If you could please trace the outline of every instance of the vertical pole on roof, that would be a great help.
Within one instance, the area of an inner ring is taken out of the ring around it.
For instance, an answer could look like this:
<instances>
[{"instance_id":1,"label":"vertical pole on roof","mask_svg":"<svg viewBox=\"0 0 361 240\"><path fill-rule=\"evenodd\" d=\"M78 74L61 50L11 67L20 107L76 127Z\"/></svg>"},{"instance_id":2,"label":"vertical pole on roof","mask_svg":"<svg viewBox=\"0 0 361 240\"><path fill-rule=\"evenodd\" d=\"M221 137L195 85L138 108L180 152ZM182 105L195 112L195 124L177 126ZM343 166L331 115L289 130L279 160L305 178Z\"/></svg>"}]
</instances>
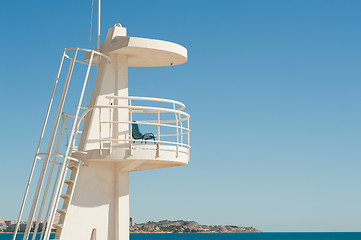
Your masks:
<instances>
[{"instance_id":1,"label":"vertical pole on roof","mask_svg":"<svg viewBox=\"0 0 361 240\"><path fill-rule=\"evenodd\" d=\"M100 20L101 4L101 0L98 0L98 29L97 44L97 51L101 52L100 51Z\"/></svg>"}]
</instances>

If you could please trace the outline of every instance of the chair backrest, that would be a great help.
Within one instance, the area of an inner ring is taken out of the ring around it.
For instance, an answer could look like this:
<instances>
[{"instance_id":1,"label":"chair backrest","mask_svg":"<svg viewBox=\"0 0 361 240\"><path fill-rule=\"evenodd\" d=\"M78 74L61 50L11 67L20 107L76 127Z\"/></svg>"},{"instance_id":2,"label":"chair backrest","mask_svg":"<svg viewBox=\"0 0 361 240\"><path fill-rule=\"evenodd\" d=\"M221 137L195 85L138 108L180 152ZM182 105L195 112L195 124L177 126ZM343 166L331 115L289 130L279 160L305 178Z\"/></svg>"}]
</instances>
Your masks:
<instances>
[{"instance_id":1,"label":"chair backrest","mask_svg":"<svg viewBox=\"0 0 361 240\"><path fill-rule=\"evenodd\" d=\"M132 123L132 135L133 139L141 139L143 135L140 131L139 128L138 124L134 123Z\"/></svg>"}]
</instances>

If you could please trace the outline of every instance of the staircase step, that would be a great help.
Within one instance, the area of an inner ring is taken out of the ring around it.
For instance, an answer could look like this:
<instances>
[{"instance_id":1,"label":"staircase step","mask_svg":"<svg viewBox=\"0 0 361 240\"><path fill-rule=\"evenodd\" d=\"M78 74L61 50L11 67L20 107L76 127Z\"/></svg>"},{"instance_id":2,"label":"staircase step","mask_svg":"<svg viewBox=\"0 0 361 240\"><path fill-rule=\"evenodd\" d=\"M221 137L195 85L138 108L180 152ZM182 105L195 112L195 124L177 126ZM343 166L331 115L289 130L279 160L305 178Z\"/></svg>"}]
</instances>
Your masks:
<instances>
[{"instance_id":1,"label":"staircase step","mask_svg":"<svg viewBox=\"0 0 361 240\"><path fill-rule=\"evenodd\" d=\"M66 214L67 210L68 209L58 209L57 212L61 214Z\"/></svg>"},{"instance_id":2,"label":"staircase step","mask_svg":"<svg viewBox=\"0 0 361 240\"><path fill-rule=\"evenodd\" d=\"M61 199L62 198L66 199L64 198L70 198L70 194L65 194L61 195Z\"/></svg>"},{"instance_id":3,"label":"staircase step","mask_svg":"<svg viewBox=\"0 0 361 240\"><path fill-rule=\"evenodd\" d=\"M63 224L53 224L53 227L56 228L61 228L62 229L63 228Z\"/></svg>"},{"instance_id":4,"label":"staircase step","mask_svg":"<svg viewBox=\"0 0 361 240\"><path fill-rule=\"evenodd\" d=\"M72 180L68 179L70 180L65 180L64 183L69 184L67 185L72 184L74 183L74 180Z\"/></svg>"},{"instance_id":5,"label":"staircase step","mask_svg":"<svg viewBox=\"0 0 361 240\"><path fill-rule=\"evenodd\" d=\"M78 165L74 164L69 164L68 167L70 169L77 169L78 167Z\"/></svg>"}]
</instances>

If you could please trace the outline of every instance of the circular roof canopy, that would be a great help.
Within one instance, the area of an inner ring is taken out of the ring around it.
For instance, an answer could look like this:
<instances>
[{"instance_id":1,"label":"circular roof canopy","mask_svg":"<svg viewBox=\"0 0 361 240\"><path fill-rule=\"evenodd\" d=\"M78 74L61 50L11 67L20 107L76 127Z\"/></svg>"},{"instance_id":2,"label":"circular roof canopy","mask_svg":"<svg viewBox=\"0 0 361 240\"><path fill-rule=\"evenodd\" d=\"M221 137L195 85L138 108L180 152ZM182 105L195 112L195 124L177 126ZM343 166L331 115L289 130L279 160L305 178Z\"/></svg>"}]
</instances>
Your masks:
<instances>
[{"instance_id":1,"label":"circular roof canopy","mask_svg":"<svg viewBox=\"0 0 361 240\"><path fill-rule=\"evenodd\" d=\"M178 44L166 41L143 38L122 36L116 36L112 41L111 46L105 51L109 54L115 53L124 55L128 56L128 66L135 67L152 67L169 66L182 64L187 61L187 49L182 46Z\"/></svg>"}]
</instances>

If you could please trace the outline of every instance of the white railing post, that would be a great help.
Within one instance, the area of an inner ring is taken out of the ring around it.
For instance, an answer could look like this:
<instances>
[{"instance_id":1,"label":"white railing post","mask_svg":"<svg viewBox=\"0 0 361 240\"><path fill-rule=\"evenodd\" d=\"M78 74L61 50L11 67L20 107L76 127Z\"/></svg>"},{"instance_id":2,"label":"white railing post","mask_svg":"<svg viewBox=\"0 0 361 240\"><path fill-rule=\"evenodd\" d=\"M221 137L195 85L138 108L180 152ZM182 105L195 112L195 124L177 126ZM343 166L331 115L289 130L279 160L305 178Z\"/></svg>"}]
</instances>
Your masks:
<instances>
[{"instance_id":1,"label":"white railing post","mask_svg":"<svg viewBox=\"0 0 361 240\"><path fill-rule=\"evenodd\" d=\"M113 124L114 120L114 116L112 116L112 108L109 108L109 153L111 153L111 141L113 133L112 132L112 127L114 123ZM111 106L114 104L111 101L110 97L109 99L109 106Z\"/></svg>"},{"instance_id":2,"label":"white railing post","mask_svg":"<svg viewBox=\"0 0 361 240\"><path fill-rule=\"evenodd\" d=\"M66 134L66 147L67 147L69 143L68 142L68 136L69 138L68 133L69 130L68 125L68 115L66 115L66 128L65 126Z\"/></svg>"},{"instance_id":3,"label":"white railing post","mask_svg":"<svg viewBox=\"0 0 361 240\"><path fill-rule=\"evenodd\" d=\"M158 111L158 117L157 132L157 138L158 140L157 145L157 149L158 155L159 157L160 143L160 111Z\"/></svg>"},{"instance_id":4,"label":"white railing post","mask_svg":"<svg viewBox=\"0 0 361 240\"><path fill-rule=\"evenodd\" d=\"M130 132L128 133L128 137L130 145L130 155L132 155L132 144L133 146L132 135L133 131L132 126L133 119L132 114L132 110L131 105L132 107L131 99L128 99L128 105L129 115L130 127L129 125Z\"/></svg>"},{"instance_id":5,"label":"white railing post","mask_svg":"<svg viewBox=\"0 0 361 240\"><path fill-rule=\"evenodd\" d=\"M180 121L179 122L181 127L180 132L181 130L181 143L183 144L184 143L183 138L183 125L180 113L179 112L179 117Z\"/></svg>"},{"instance_id":6,"label":"white railing post","mask_svg":"<svg viewBox=\"0 0 361 240\"><path fill-rule=\"evenodd\" d=\"M187 141L187 145L191 146L190 145L190 123L188 118L187 120L187 130L188 128L187 133L187 137L188 137Z\"/></svg>"},{"instance_id":7,"label":"white railing post","mask_svg":"<svg viewBox=\"0 0 361 240\"><path fill-rule=\"evenodd\" d=\"M101 127L102 129L101 116L101 108L97 108L99 109L98 114L99 114L98 118L99 126L99 152L100 150L99 154L102 155L102 134Z\"/></svg>"},{"instance_id":8,"label":"white railing post","mask_svg":"<svg viewBox=\"0 0 361 240\"><path fill-rule=\"evenodd\" d=\"M190 122L188 117L187 122L187 135L188 139L187 141L187 145L190 146ZM188 147L188 162L190 159L190 150Z\"/></svg>"},{"instance_id":9,"label":"white railing post","mask_svg":"<svg viewBox=\"0 0 361 240\"><path fill-rule=\"evenodd\" d=\"M179 153L179 129L178 129L179 127L178 122L178 118L176 113L175 112L176 124L176 131L177 137L176 135L177 139L176 152L176 157L178 157ZM175 105L175 103L173 103L173 110L176 110Z\"/></svg>"},{"instance_id":10,"label":"white railing post","mask_svg":"<svg viewBox=\"0 0 361 240\"><path fill-rule=\"evenodd\" d=\"M112 127L113 121L112 112L112 108L109 108L109 153L111 153L112 141Z\"/></svg>"}]
</instances>

